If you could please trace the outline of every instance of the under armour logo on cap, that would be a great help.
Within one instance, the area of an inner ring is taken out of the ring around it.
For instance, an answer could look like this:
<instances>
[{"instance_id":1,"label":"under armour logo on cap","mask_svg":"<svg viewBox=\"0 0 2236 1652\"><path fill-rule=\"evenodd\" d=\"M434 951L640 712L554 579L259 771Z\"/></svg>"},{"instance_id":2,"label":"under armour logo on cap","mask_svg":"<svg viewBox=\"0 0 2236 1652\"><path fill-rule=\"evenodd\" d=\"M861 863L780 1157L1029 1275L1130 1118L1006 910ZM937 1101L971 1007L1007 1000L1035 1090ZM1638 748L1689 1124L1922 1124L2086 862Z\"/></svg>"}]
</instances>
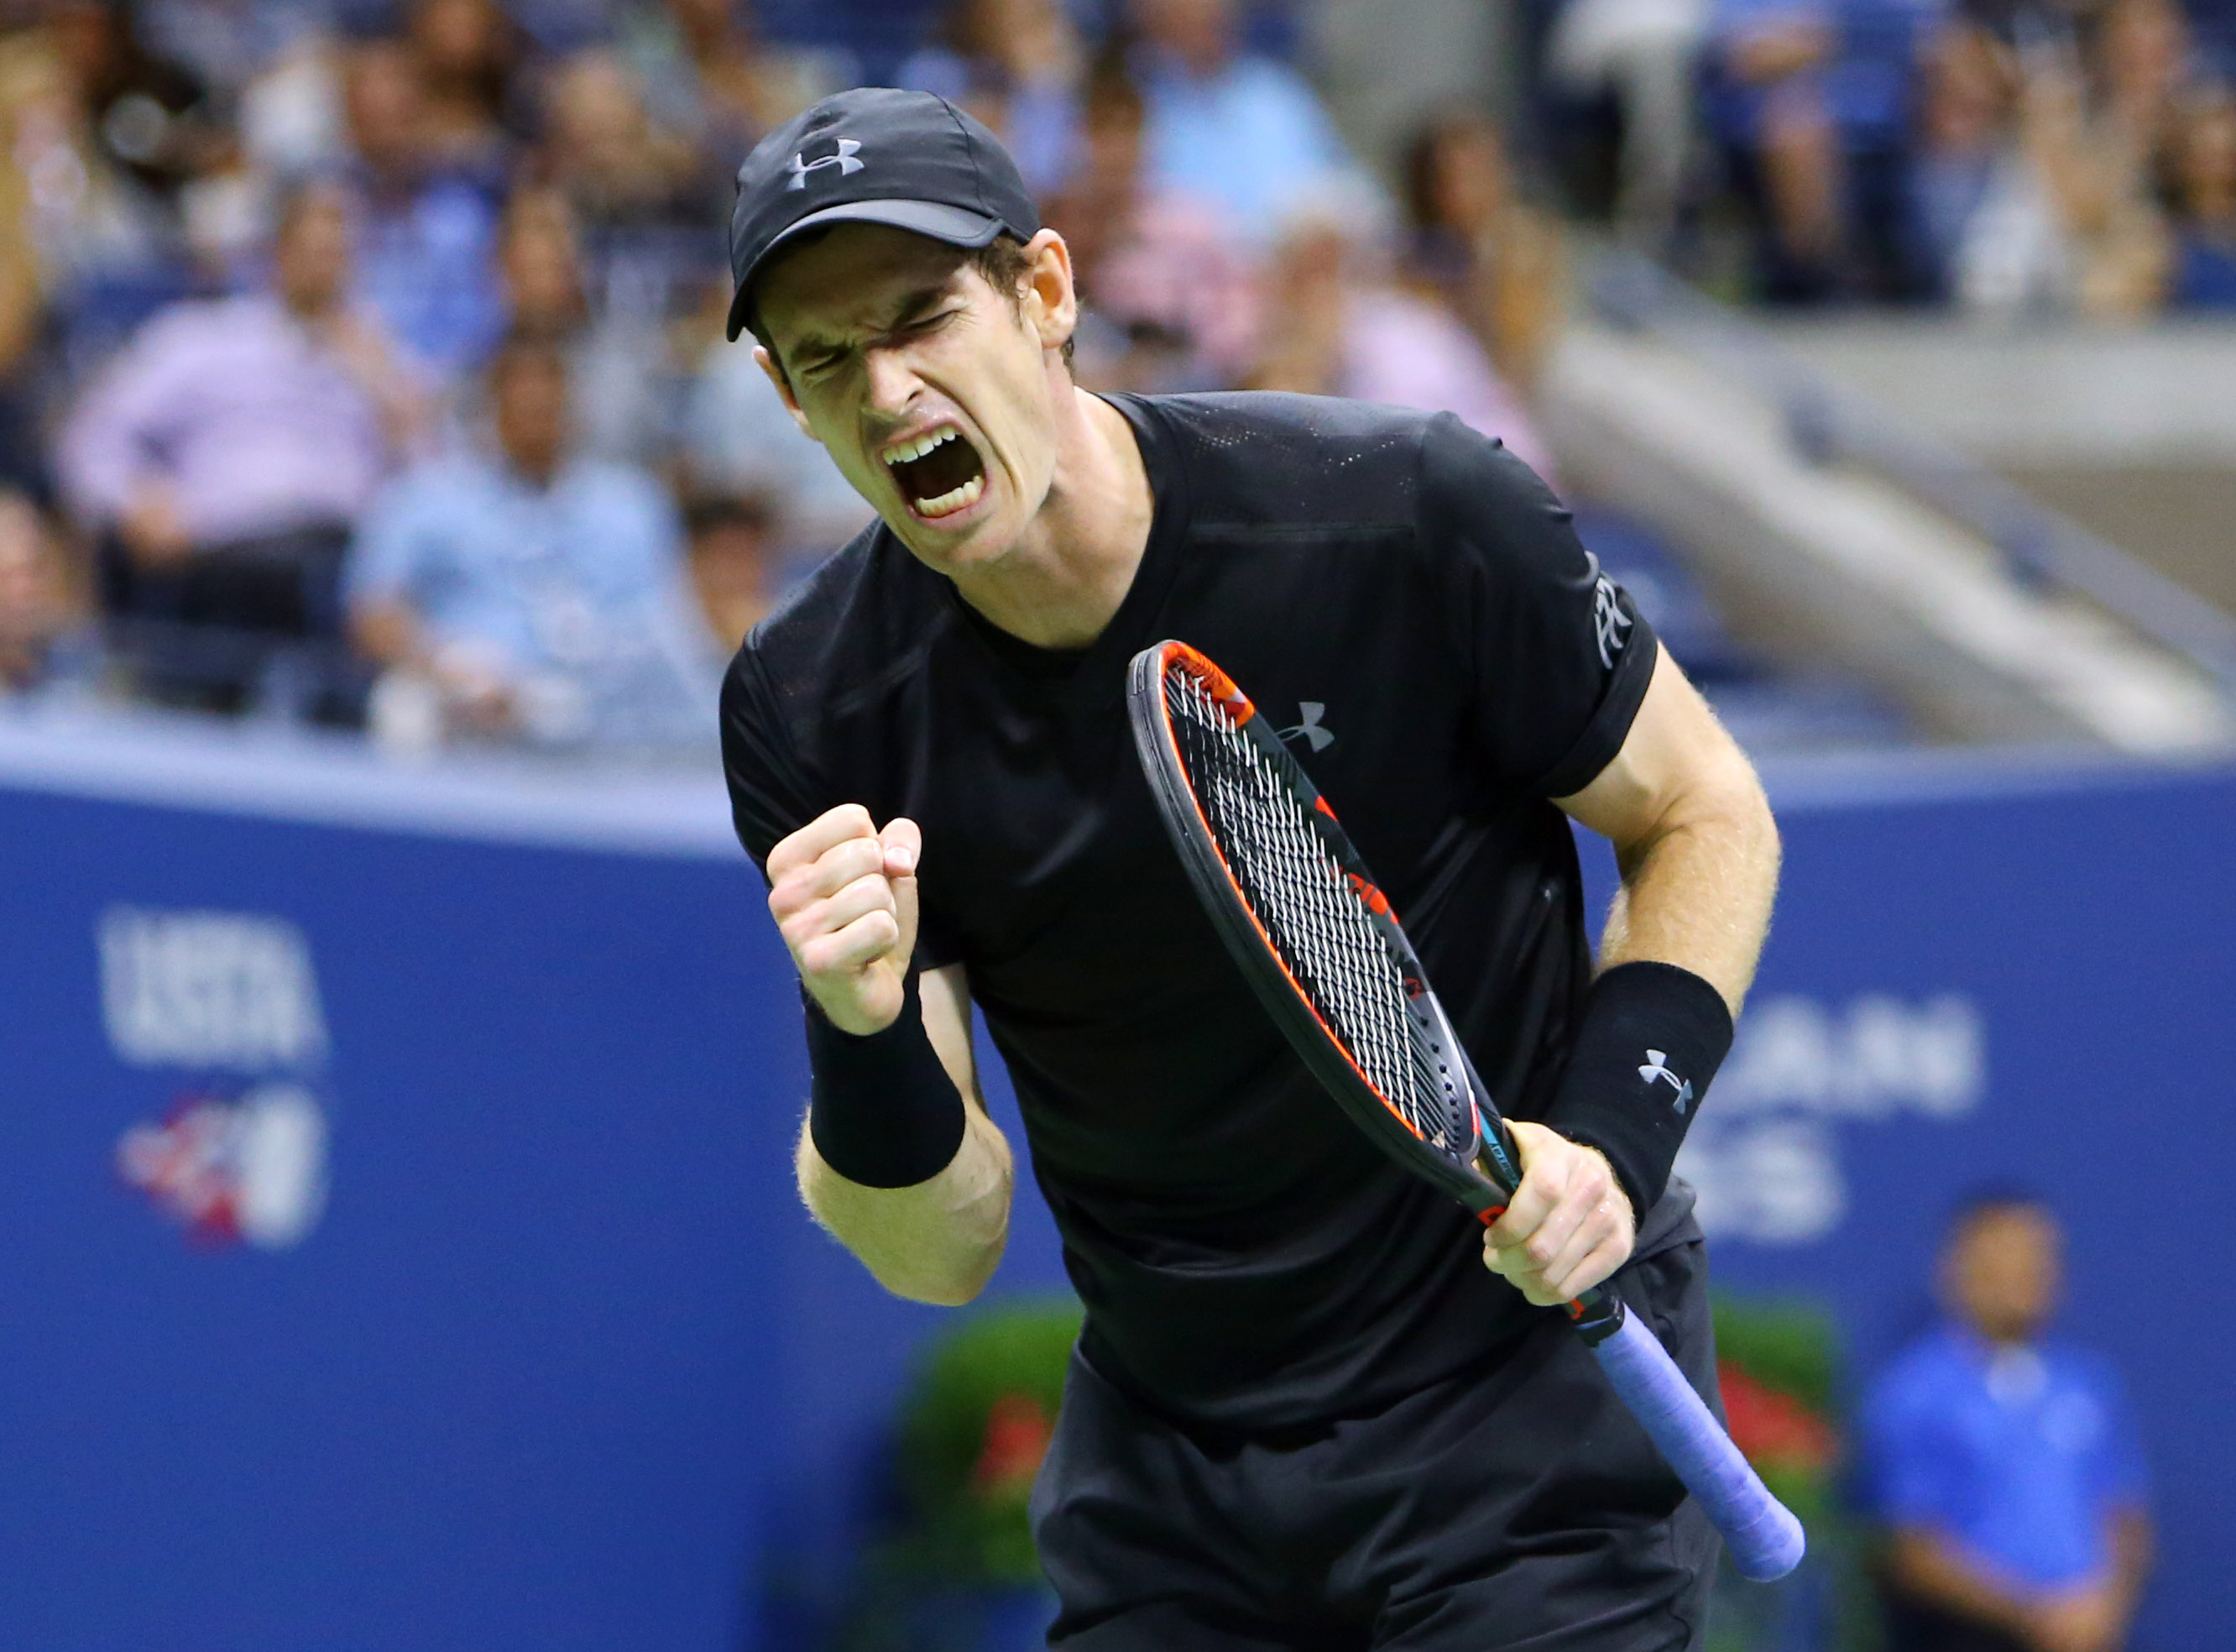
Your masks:
<instances>
[{"instance_id":1,"label":"under armour logo on cap","mask_svg":"<svg viewBox=\"0 0 2236 1652\"><path fill-rule=\"evenodd\" d=\"M863 146L858 141L839 137L836 141L836 153L809 161L800 154L793 154L787 164L792 175L786 188L795 190L805 189L809 174L824 168L837 166L842 177L863 170L865 163L856 157Z\"/></svg>"}]
</instances>

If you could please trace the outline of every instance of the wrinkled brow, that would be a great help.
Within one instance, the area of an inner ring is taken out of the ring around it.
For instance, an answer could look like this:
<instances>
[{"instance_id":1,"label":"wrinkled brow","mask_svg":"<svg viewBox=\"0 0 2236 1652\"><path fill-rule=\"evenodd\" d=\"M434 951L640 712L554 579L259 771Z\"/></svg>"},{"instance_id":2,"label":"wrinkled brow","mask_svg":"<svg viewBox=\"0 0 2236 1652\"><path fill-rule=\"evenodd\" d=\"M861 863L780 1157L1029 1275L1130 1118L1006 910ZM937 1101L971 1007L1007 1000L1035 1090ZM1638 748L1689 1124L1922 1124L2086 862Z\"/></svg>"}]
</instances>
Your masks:
<instances>
[{"instance_id":1,"label":"wrinkled brow","mask_svg":"<svg viewBox=\"0 0 2236 1652\"><path fill-rule=\"evenodd\" d=\"M885 336L918 319L948 296L953 286L952 277L936 284L921 286L903 294L887 312L887 319L870 330L872 337ZM819 353L844 352L852 341L847 337L811 332L796 340L789 352L796 359Z\"/></svg>"}]
</instances>

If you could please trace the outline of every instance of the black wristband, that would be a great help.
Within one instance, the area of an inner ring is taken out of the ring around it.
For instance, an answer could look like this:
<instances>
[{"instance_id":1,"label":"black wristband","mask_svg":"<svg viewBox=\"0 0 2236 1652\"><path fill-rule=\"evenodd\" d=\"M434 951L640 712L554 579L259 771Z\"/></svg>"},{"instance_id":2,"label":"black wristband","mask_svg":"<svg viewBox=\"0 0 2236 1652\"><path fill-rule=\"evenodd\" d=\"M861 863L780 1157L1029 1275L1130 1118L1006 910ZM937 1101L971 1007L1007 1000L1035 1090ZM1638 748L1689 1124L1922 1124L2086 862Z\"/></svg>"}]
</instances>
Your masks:
<instances>
[{"instance_id":1,"label":"black wristband","mask_svg":"<svg viewBox=\"0 0 2236 1652\"><path fill-rule=\"evenodd\" d=\"M952 1161L963 1138L967 1122L963 1097L937 1058L923 1023L917 974L909 971L900 1014L887 1029L863 1037L838 1030L806 994L806 1030L812 1078L809 1129L815 1150L829 1168L849 1181L871 1188L891 1188L917 1185L938 1174Z\"/></svg>"},{"instance_id":2,"label":"black wristband","mask_svg":"<svg viewBox=\"0 0 2236 1652\"><path fill-rule=\"evenodd\" d=\"M1649 961L1621 964L1603 973L1591 988L1564 1074L1543 1123L1564 1136L1602 1152L1641 1222L1665 1190L1675 1158L1706 1090L1733 1043L1733 1022L1721 994L1705 979L1674 964Z\"/></svg>"}]
</instances>

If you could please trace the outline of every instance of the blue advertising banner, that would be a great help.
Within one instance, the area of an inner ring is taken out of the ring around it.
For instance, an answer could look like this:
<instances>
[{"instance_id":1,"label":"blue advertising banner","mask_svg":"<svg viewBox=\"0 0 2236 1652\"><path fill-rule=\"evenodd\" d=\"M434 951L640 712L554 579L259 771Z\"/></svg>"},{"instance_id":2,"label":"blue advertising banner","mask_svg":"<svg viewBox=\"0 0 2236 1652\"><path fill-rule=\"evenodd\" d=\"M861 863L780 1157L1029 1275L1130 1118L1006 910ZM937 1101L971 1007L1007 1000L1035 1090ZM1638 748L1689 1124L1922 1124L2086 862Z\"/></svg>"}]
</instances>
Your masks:
<instances>
[{"instance_id":1,"label":"blue advertising banner","mask_svg":"<svg viewBox=\"0 0 2236 1652\"><path fill-rule=\"evenodd\" d=\"M891 1300L799 1213L789 1163L805 1083L794 991L751 868L727 842L718 788L408 774L319 754L191 762L0 734L0 1644L79 1652L295 1652L295 1649L792 1649L838 1590L892 1400L937 1312ZM1866 1373L1922 1324L1938 1224L1963 1189L1992 1177L2038 1185L2075 1227L2069 1333L2116 1357L2144 1412L2165 1550L2137 1646L2155 1652L2214 1643L2236 1608L2225 1566L2236 1448L2213 1404L2236 1293L2215 1254L2236 1161L2227 1041L2236 996L2236 777L2118 773L1950 787L1773 777L1789 846L1786 896L1756 1000L1687 1153L1726 1286L1829 1301ZM1061 1287L1061 1262L1040 1201L1025 1195L997 1293Z\"/></svg>"}]
</instances>

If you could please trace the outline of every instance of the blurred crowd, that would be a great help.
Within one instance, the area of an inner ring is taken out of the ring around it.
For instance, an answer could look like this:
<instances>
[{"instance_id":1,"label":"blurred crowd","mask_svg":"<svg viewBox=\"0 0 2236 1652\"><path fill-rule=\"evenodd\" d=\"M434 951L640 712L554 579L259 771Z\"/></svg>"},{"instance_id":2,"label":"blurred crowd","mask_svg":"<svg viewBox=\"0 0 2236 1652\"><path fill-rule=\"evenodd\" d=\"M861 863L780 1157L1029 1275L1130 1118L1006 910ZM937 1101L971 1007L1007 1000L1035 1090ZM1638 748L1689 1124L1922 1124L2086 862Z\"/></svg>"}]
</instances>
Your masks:
<instances>
[{"instance_id":1,"label":"blurred crowd","mask_svg":"<svg viewBox=\"0 0 2236 1652\"><path fill-rule=\"evenodd\" d=\"M1647 250L1698 258L1700 240L1736 227L1746 251L1737 284L1765 300L1796 304L1862 300L2119 319L2175 309L2236 306L2236 4L2228 0L1566 0L1545 19L1540 101L1568 176L1604 194L1623 233Z\"/></svg>"},{"instance_id":2,"label":"blurred crowd","mask_svg":"<svg viewBox=\"0 0 2236 1652\"><path fill-rule=\"evenodd\" d=\"M826 92L872 76L947 95L1000 131L1074 253L1085 302L1076 370L1091 388L1162 391L1251 386L1336 393L1452 411L1548 469L1528 408L1563 300L1568 220L1601 213L1631 242L1680 261L1739 244L1753 293L1772 302L1871 299L2127 314L2170 304L2236 304L2236 0L2076 0L2071 11L1971 0L1516 0L1527 69L1505 97L1419 113L1398 153L1361 155L1347 142L1271 0L880 0L913 30L865 64L859 30L760 29L741 0L0 0L0 693L143 701L361 727L403 751L464 739L569 748L703 748L721 662L792 580L867 518L835 471L796 429L746 346L721 342L731 177L754 140Z\"/></svg>"}]
</instances>

